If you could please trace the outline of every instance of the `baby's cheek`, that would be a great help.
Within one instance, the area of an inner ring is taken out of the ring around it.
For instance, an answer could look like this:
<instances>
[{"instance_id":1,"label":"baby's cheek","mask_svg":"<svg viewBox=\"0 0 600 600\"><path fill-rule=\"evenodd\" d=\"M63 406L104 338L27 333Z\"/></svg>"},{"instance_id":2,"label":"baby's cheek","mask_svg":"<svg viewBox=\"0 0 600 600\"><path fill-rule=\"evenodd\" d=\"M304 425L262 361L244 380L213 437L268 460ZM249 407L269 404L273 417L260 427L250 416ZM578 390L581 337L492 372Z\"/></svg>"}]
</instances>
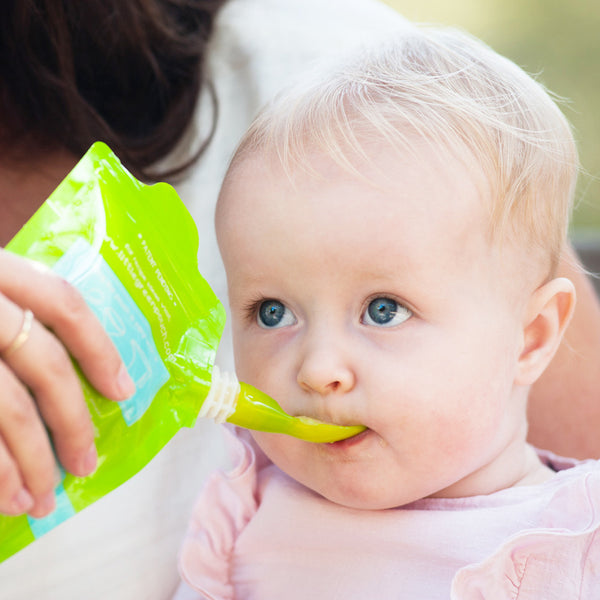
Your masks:
<instances>
[{"instance_id":1,"label":"baby's cheek","mask_svg":"<svg viewBox=\"0 0 600 600\"><path fill-rule=\"evenodd\" d=\"M277 466L283 471L296 479L300 476L306 462L307 455L306 448L307 442L303 442L285 434L277 434L255 431L251 431L252 437L262 452Z\"/></svg>"},{"instance_id":2,"label":"baby's cheek","mask_svg":"<svg viewBox=\"0 0 600 600\"><path fill-rule=\"evenodd\" d=\"M251 431L251 435L257 445L271 461L280 466L281 457L285 455L284 446L285 448L285 441L280 439L285 436L278 434L274 434L265 432Z\"/></svg>"}]
</instances>

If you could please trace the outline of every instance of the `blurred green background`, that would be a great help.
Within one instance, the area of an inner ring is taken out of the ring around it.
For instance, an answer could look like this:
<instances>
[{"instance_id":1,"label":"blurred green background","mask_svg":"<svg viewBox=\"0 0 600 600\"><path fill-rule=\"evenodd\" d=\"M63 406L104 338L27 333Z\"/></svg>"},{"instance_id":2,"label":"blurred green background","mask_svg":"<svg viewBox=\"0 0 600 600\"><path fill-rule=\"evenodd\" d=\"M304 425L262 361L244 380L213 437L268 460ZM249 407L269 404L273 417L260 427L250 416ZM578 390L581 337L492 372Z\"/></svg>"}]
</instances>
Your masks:
<instances>
[{"instance_id":1,"label":"blurred green background","mask_svg":"<svg viewBox=\"0 0 600 600\"><path fill-rule=\"evenodd\" d=\"M580 177L577 193L577 204L573 224L573 237L600 240L600 0L488 0L483 2L475 0L382 0L413 21L458 26L477 36L500 53L510 58L530 73L534 73L551 90L567 101L561 108L574 127L584 171Z\"/></svg>"}]
</instances>

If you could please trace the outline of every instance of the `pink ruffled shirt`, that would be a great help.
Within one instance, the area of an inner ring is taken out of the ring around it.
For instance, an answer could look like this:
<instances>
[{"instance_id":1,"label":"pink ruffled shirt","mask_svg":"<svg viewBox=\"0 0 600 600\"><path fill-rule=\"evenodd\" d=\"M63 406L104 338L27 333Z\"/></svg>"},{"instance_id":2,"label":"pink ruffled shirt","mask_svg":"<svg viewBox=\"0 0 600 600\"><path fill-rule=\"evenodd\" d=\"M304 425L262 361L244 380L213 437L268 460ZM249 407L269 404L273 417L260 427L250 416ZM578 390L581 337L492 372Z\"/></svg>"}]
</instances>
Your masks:
<instances>
[{"instance_id":1,"label":"pink ruffled shirt","mask_svg":"<svg viewBox=\"0 0 600 600\"><path fill-rule=\"evenodd\" d=\"M251 442L245 431L234 438L235 468L228 473L215 473L208 481L198 501L180 555L180 572L184 581L175 595L175 600L277 600L395 598L461 600L599 600L600 594L600 463L591 460L579 462L540 451L543 460L558 473L543 485L514 487L490 495L455 499L424 499L402 508L379 511L355 510L335 505L294 481L269 462Z\"/></svg>"}]
</instances>

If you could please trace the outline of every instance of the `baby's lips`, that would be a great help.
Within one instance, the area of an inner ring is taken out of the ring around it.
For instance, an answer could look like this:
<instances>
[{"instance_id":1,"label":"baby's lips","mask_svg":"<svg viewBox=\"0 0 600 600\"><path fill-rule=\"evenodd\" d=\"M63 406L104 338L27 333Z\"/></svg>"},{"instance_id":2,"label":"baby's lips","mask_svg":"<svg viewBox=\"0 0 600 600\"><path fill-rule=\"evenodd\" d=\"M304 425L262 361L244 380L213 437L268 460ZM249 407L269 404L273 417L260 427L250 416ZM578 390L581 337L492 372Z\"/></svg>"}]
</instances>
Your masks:
<instances>
[{"instance_id":1,"label":"baby's lips","mask_svg":"<svg viewBox=\"0 0 600 600\"><path fill-rule=\"evenodd\" d=\"M326 443L333 442L353 437L365 430L365 426L355 425L348 426L329 423L309 417L303 416L294 417L289 429L286 433L310 442L321 443Z\"/></svg>"}]
</instances>

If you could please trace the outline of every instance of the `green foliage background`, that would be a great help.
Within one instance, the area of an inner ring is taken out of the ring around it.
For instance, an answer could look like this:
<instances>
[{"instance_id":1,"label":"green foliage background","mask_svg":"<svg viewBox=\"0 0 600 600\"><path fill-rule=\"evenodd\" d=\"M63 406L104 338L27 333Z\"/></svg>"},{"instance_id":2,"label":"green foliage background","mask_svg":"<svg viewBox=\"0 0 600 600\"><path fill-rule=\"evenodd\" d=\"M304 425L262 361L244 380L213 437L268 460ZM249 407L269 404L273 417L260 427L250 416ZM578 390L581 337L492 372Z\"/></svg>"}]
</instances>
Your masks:
<instances>
[{"instance_id":1,"label":"green foliage background","mask_svg":"<svg viewBox=\"0 0 600 600\"><path fill-rule=\"evenodd\" d=\"M580 177L573 226L575 237L591 235L597 238L600 231L600 0L466 0L382 0L413 21L453 25L467 30L533 74L557 95L565 99L561 107L574 127L584 171Z\"/></svg>"}]
</instances>

